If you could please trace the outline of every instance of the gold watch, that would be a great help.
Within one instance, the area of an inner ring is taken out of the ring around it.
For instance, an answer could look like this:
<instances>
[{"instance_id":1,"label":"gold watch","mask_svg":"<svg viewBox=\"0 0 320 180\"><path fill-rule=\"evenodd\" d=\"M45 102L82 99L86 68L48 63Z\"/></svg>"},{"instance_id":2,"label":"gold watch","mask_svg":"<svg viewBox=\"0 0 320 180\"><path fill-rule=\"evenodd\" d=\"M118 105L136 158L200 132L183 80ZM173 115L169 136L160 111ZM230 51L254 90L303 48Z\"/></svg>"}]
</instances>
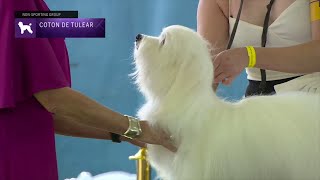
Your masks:
<instances>
[{"instance_id":1,"label":"gold watch","mask_svg":"<svg viewBox=\"0 0 320 180\"><path fill-rule=\"evenodd\" d=\"M141 136L142 131L140 125L139 119L126 115L124 115L129 121L129 126L127 130L123 135L125 137L131 139L138 137L140 134Z\"/></svg>"}]
</instances>

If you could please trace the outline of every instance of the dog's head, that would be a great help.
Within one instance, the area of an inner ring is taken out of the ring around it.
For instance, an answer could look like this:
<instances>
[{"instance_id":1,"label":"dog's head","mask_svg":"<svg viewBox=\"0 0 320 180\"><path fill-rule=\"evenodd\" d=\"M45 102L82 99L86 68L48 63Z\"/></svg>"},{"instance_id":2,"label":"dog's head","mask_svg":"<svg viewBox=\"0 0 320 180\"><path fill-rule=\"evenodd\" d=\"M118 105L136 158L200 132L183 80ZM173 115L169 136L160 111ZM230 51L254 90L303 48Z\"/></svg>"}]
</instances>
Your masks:
<instances>
[{"instance_id":1,"label":"dog's head","mask_svg":"<svg viewBox=\"0 0 320 180\"><path fill-rule=\"evenodd\" d=\"M136 38L136 44L134 53L136 69L136 81L140 89L146 96L157 97L162 97L167 95L172 92L176 92L181 93L203 88L211 88L211 84L213 79L213 68L208 43L196 32L188 28L182 26L174 25L163 29L160 35L156 37L138 34Z\"/></svg>"},{"instance_id":2,"label":"dog's head","mask_svg":"<svg viewBox=\"0 0 320 180\"><path fill-rule=\"evenodd\" d=\"M23 24L24 23L20 22L19 21L18 26L22 27L20 26L23 26Z\"/></svg>"}]
</instances>

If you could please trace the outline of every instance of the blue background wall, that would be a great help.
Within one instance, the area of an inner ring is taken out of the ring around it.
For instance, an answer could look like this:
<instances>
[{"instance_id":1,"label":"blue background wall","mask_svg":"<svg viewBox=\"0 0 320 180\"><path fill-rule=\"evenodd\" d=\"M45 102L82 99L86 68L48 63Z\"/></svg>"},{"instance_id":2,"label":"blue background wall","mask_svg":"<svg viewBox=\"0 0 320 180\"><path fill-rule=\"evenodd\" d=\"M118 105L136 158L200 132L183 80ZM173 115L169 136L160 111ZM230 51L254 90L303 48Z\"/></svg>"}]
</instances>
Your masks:
<instances>
[{"instance_id":1,"label":"blue background wall","mask_svg":"<svg viewBox=\"0 0 320 180\"><path fill-rule=\"evenodd\" d=\"M163 27L174 24L180 24L191 28L196 29L196 13L198 0L85 0L46 0L47 3L51 10L78 10L81 18L91 18L95 17L106 18L106 38L102 39L67 39L66 42L69 50L72 72L73 88L79 91L114 110L125 114L134 115L143 102L143 99L136 89L128 75L132 72L132 60L133 44L136 34L140 33L152 35L158 35L161 31ZM113 144L107 141L72 138L60 136L56 136L56 145L58 158L60 179L75 177L82 171L90 171L93 175L110 171L126 171L131 173L135 173L135 162L129 161L128 156L135 154L138 148L128 144ZM244 73L229 87L223 87L219 89L219 94L229 99L238 99L243 95L245 87L247 83L244 79Z\"/></svg>"}]
</instances>

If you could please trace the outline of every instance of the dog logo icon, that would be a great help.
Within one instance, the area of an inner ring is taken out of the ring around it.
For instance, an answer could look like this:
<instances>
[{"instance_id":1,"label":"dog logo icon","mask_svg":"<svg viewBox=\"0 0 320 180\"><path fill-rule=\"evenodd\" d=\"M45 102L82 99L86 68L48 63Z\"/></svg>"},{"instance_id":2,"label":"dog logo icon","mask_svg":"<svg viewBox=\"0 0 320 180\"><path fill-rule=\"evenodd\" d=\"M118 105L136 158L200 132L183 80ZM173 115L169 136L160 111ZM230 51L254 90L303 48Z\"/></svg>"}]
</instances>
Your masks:
<instances>
[{"instance_id":1,"label":"dog logo icon","mask_svg":"<svg viewBox=\"0 0 320 180\"><path fill-rule=\"evenodd\" d=\"M32 24L33 23L29 23L29 25L24 25L23 22L20 21L18 24L18 25L20 29L20 33L23 34L24 34L26 30L31 34L33 34L33 32L31 28Z\"/></svg>"}]
</instances>

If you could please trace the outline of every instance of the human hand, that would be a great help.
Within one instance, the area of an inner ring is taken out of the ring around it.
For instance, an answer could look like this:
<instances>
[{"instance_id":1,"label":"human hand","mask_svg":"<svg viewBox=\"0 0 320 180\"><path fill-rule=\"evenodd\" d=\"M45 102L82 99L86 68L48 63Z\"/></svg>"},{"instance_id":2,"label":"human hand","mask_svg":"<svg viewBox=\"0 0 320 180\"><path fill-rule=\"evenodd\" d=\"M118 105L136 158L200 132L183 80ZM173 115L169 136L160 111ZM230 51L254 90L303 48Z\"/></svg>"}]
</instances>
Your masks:
<instances>
[{"instance_id":1,"label":"human hand","mask_svg":"<svg viewBox=\"0 0 320 180\"><path fill-rule=\"evenodd\" d=\"M155 128L149 125L147 121L140 121L140 125L142 130L142 134L133 140L134 142L132 143L137 143L139 140L141 143L154 144L160 145L162 146L173 152L176 152L177 150L177 149L174 145L172 140L169 135L164 132L164 131L157 128ZM141 147L145 147L145 144L144 146Z\"/></svg>"},{"instance_id":2,"label":"human hand","mask_svg":"<svg viewBox=\"0 0 320 180\"><path fill-rule=\"evenodd\" d=\"M146 146L147 148L146 143L133 139L130 139L123 136L120 136L120 140L123 141L130 143L136 146L138 146L142 148L146 148Z\"/></svg>"},{"instance_id":3,"label":"human hand","mask_svg":"<svg viewBox=\"0 0 320 180\"><path fill-rule=\"evenodd\" d=\"M230 85L233 81L245 68L248 64L248 56L246 48L233 48L235 49L231 49L223 51L216 55L213 60L214 72L214 83L221 83L225 85Z\"/></svg>"}]
</instances>

